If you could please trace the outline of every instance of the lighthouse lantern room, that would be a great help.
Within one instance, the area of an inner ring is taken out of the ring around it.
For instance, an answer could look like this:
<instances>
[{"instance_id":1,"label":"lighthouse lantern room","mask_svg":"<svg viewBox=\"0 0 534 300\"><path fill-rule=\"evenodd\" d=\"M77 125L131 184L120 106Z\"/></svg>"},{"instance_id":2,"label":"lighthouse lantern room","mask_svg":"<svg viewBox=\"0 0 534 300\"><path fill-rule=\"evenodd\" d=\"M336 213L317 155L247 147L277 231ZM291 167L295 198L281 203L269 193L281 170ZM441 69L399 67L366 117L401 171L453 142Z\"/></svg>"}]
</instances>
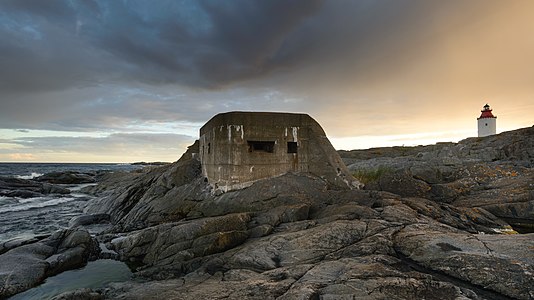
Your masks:
<instances>
[{"instance_id":1,"label":"lighthouse lantern room","mask_svg":"<svg viewBox=\"0 0 534 300\"><path fill-rule=\"evenodd\" d=\"M478 137L482 137L496 134L496 118L497 117L492 114L492 110L488 104L486 104L481 111L482 113L478 119L477 117L478 127Z\"/></svg>"}]
</instances>

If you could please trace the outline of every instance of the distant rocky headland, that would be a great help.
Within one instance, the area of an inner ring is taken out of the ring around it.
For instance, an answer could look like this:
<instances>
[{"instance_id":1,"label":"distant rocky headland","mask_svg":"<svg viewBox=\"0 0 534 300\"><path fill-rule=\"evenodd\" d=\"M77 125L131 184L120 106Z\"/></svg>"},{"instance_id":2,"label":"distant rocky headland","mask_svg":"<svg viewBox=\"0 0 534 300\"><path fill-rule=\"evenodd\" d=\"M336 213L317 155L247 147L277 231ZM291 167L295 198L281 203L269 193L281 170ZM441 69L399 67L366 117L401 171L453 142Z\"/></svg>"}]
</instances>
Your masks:
<instances>
[{"instance_id":1,"label":"distant rocky headland","mask_svg":"<svg viewBox=\"0 0 534 300\"><path fill-rule=\"evenodd\" d=\"M132 163L132 165L149 166L160 166L170 164L169 162L146 162L142 161L144 162L136 162Z\"/></svg>"},{"instance_id":2,"label":"distant rocky headland","mask_svg":"<svg viewBox=\"0 0 534 300\"><path fill-rule=\"evenodd\" d=\"M284 175L256 181L248 187L217 194L201 174L198 141L176 162L135 172L104 173L94 178L99 184L84 188L85 192L97 196L85 209L86 214L71 221L71 227L51 235L24 240L5 241L0 244L0 298L16 294L37 285L49 276L81 266L94 259L111 258L127 262L134 271L135 279L96 289L83 289L61 294L55 299L534 299L534 236L532 232L534 221L534 126L482 138L471 138L455 143L443 143L427 146L381 148L338 152L352 174L365 186L361 189L343 188L314 173L290 172ZM49 180L34 188L36 193L63 192ZM110 224L105 231L91 236L85 227L102 222Z\"/></svg>"}]
</instances>

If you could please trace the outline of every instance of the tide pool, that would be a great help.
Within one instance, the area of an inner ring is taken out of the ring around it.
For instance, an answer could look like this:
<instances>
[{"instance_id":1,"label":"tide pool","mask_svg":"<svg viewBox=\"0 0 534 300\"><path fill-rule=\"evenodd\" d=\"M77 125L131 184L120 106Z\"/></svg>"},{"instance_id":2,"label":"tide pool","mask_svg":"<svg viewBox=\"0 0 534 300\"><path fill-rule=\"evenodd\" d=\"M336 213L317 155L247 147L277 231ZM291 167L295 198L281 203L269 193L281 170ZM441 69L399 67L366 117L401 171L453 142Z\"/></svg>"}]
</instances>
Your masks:
<instances>
[{"instance_id":1,"label":"tide pool","mask_svg":"<svg viewBox=\"0 0 534 300\"><path fill-rule=\"evenodd\" d=\"M67 271L51 277L47 278L43 284L13 296L11 300L34 299L50 299L55 296L64 292L75 290L81 288L98 288L105 287L108 283L126 281L131 278L132 273L125 263L118 261L105 259L90 262L83 268Z\"/></svg>"}]
</instances>

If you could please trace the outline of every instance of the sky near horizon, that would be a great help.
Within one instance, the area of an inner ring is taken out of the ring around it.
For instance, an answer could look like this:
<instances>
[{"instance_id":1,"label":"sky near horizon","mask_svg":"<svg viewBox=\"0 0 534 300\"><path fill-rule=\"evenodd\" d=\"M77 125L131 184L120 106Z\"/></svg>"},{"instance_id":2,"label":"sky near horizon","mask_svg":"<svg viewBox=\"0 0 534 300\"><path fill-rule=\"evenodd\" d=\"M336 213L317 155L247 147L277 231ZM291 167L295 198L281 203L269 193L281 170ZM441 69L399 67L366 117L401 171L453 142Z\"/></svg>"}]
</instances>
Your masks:
<instances>
[{"instance_id":1,"label":"sky near horizon","mask_svg":"<svg viewBox=\"0 0 534 300\"><path fill-rule=\"evenodd\" d=\"M449 0L360 0L356 1L276 0L185 1L73 0L0 0L0 162L104 162L175 161L198 136L198 129L216 113L231 111L272 111L308 113L322 125L335 148L348 150L383 146L428 144L446 141L456 141L477 135L476 120L484 104L489 103L497 117L497 132L534 125L534 0Z\"/></svg>"}]
</instances>

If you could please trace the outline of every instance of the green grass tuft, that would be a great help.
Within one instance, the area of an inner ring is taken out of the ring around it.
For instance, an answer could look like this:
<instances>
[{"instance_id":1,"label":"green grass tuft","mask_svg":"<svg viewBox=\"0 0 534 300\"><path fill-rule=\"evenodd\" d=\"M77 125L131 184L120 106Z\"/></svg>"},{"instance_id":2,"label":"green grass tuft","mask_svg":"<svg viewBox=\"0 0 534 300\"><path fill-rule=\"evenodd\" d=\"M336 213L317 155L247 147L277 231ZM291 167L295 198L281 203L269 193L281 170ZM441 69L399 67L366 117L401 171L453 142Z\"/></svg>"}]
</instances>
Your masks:
<instances>
[{"instance_id":1,"label":"green grass tuft","mask_svg":"<svg viewBox=\"0 0 534 300\"><path fill-rule=\"evenodd\" d=\"M385 174L390 173L392 170L388 167L379 167L375 169L362 169L354 171L353 176L361 182L365 184L376 181Z\"/></svg>"}]
</instances>

